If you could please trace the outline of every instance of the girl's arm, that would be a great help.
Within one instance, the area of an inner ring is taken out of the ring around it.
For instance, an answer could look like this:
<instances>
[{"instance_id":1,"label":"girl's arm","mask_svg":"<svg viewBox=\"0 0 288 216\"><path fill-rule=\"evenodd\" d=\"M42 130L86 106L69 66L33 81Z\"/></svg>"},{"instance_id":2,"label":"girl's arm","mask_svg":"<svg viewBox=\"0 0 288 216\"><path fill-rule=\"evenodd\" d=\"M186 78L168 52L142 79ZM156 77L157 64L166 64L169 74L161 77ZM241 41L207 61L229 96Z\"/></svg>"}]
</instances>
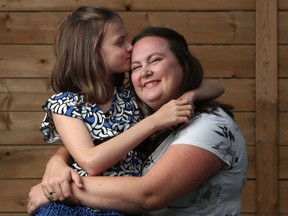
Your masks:
<instances>
[{"instance_id":1,"label":"girl's arm","mask_svg":"<svg viewBox=\"0 0 288 216\"><path fill-rule=\"evenodd\" d=\"M143 141L145 139L156 131L160 130L179 123L182 123L188 120L191 114L191 107L187 105L186 100L182 101L174 101L163 106L159 111L143 120L128 130L112 139L105 142L100 145L95 146L87 129L83 121L61 115L53 114L53 118L58 132L67 150L82 168L91 175L96 175L106 170L120 160L130 151ZM185 97L191 102L198 100L219 96L223 92L223 88L220 82L216 80L204 80L200 88L193 91L188 92Z\"/></svg>"},{"instance_id":2,"label":"girl's arm","mask_svg":"<svg viewBox=\"0 0 288 216\"><path fill-rule=\"evenodd\" d=\"M218 98L219 97L223 94L225 90L222 84L219 80L213 79L203 79L202 83L200 87L194 90L184 93L181 97L186 99L192 104L197 101L212 99Z\"/></svg>"},{"instance_id":3,"label":"girl's arm","mask_svg":"<svg viewBox=\"0 0 288 216\"><path fill-rule=\"evenodd\" d=\"M92 141L90 134L87 129L84 122L81 120L56 114L53 114L53 119L60 137L68 151L71 155L83 169L91 175L96 175L104 171L123 158L124 158L127 153L133 149L145 139L156 131L166 128L179 123L187 122L191 116L192 107L187 100L172 100L152 115L146 118L121 134L99 145L95 146Z\"/></svg>"},{"instance_id":4,"label":"girl's arm","mask_svg":"<svg viewBox=\"0 0 288 216\"><path fill-rule=\"evenodd\" d=\"M129 152L150 135L156 131L179 123L187 122L191 116L192 111L192 107L187 100L172 100L161 108L154 114L148 117L121 134L97 146L93 144L91 137L83 121L76 119L55 114L52 115L58 132L66 148L61 148L48 162L42 182L43 191L48 199L52 201L65 199L71 195L70 182L73 181L79 181L77 173L66 165L71 163L72 159L70 155L74 158L83 169L91 175L95 175L107 169L124 157ZM56 192L51 196L50 192Z\"/></svg>"},{"instance_id":5,"label":"girl's arm","mask_svg":"<svg viewBox=\"0 0 288 216\"><path fill-rule=\"evenodd\" d=\"M71 192L70 183L73 182L80 188L83 188L82 180L76 171L75 171L67 165L72 163L72 159L69 153L65 147L61 147L50 159L47 164L41 185L44 193L47 198L52 201L58 200L64 200L64 198L69 198L70 201L75 204L79 203L75 198ZM50 192L56 192L51 197Z\"/></svg>"}]
</instances>

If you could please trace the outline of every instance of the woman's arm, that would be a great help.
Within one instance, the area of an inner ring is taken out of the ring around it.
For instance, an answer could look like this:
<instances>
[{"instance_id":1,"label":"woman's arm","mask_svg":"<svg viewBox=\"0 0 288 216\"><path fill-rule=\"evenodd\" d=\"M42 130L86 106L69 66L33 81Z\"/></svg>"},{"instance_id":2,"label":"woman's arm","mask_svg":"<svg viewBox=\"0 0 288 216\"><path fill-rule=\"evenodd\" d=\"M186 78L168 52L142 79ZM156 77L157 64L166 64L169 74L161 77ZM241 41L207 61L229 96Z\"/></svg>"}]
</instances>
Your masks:
<instances>
[{"instance_id":1,"label":"woman's arm","mask_svg":"<svg viewBox=\"0 0 288 216\"><path fill-rule=\"evenodd\" d=\"M61 147L50 159L46 165L46 169L42 183L36 185L31 188L29 193L29 197L27 205L27 210L30 215L37 209L47 203L51 201L62 200L66 199L66 201L72 204L79 204L79 202L74 196L71 192L71 188L70 184L72 183L79 188L83 189L83 183L81 178L76 171L75 171L67 165L71 163L72 159L70 155L65 148L66 147ZM50 177L50 173L58 174ZM55 193L51 195L50 192Z\"/></svg>"},{"instance_id":2,"label":"woman's arm","mask_svg":"<svg viewBox=\"0 0 288 216\"><path fill-rule=\"evenodd\" d=\"M72 159L69 153L65 147L61 147L50 159L47 164L41 185L46 197L52 201L57 200L64 200L65 198L69 198L71 202L78 203L78 202L75 198L71 192L70 183L73 182L80 188L83 188L82 180L78 174L78 173L67 165L72 163ZM55 192L52 197L50 192Z\"/></svg>"},{"instance_id":3,"label":"woman's arm","mask_svg":"<svg viewBox=\"0 0 288 216\"><path fill-rule=\"evenodd\" d=\"M140 177L97 177L93 176L89 177L81 177L85 186L81 189L72 182L72 190L76 198L82 205L96 209L118 210L124 212L142 212L160 209L165 207L172 203L192 189L198 186L204 181L219 170L222 166L222 162L218 157L206 150L193 146L184 144L182 145L178 144L168 148L168 150L148 173L147 175ZM29 202L27 208L28 212L31 213L44 204L48 202L47 198L43 195L43 191L38 186L34 186L29 193Z\"/></svg>"},{"instance_id":4,"label":"woman's arm","mask_svg":"<svg viewBox=\"0 0 288 216\"><path fill-rule=\"evenodd\" d=\"M83 177L85 191L73 186L73 193L82 205L94 208L117 210L125 212L141 212L160 209L169 205L185 194L190 191L219 170L222 166L222 161L212 153L203 149L189 145L178 145L171 146L168 150L148 173L147 175L140 177Z\"/></svg>"},{"instance_id":5,"label":"woman's arm","mask_svg":"<svg viewBox=\"0 0 288 216\"><path fill-rule=\"evenodd\" d=\"M166 128L179 123L187 122L191 116L192 107L187 100L173 100L162 106L157 112L143 120L121 134L99 145L95 146L92 141L91 137L83 121L81 120L56 114L53 114L53 119L60 137L68 151L71 155L83 169L91 175L96 175L104 171L113 165L125 156L130 151L143 141L145 139L156 131Z\"/></svg>"}]
</instances>

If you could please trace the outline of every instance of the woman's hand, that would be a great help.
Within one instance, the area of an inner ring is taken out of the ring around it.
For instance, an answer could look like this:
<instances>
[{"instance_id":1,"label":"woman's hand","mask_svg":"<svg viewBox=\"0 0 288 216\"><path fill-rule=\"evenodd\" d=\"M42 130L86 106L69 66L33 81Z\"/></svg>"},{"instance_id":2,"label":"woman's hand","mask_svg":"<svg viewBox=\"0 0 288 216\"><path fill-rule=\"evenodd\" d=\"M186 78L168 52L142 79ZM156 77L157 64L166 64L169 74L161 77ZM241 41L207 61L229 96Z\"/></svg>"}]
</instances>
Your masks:
<instances>
[{"instance_id":1,"label":"woman's hand","mask_svg":"<svg viewBox=\"0 0 288 216\"><path fill-rule=\"evenodd\" d=\"M43 192L41 185L42 184L38 184L31 188L29 195L29 197L27 201L28 202L27 206L27 210L30 216L35 210L39 208L45 204L49 203L49 200L48 200Z\"/></svg>"},{"instance_id":2,"label":"woman's hand","mask_svg":"<svg viewBox=\"0 0 288 216\"><path fill-rule=\"evenodd\" d=\"M64 164L63 160L58 160L57 158L53 157L52 157L47 164L45 172L42 181L41 185L44 193L47 198L51 201L58 201L56 200L65 201L74 204L79 204L79 201L73 196L71 188L70 183L74 181L75 185L81 189L83 186L82 180L78 173L71 168L65 163Z\"/></svg>"},{"instance_id":3,"label":"woman's hand","mask_svg":"<svg viewBox=\"0 0 288 216\"><path fill-rule=\"evenodd\" d=\"M189 121L193 113L193 108L189 101L186 99L181 99L183 98L176 100L172 100L166 104L165 104L156 112L152 115L150 116L154 119L150 122L156 125L154 126L158 129L156 130L161 130L169 127L179 125L177 124L185 123Z\"/></svg>"}]
</instances>

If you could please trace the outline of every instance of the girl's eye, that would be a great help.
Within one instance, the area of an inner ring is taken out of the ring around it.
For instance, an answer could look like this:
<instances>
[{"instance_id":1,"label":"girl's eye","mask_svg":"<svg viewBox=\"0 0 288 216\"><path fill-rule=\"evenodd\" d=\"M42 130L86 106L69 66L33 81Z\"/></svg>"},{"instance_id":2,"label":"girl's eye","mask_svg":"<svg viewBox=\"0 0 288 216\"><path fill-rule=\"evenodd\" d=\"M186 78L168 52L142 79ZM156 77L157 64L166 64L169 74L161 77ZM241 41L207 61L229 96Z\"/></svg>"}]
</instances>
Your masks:
<instances>
[{"instance_id":1,"label":"girl's eye","mask_svg":"<svg viewBox=\"0 0 288 216\"><path fill-rule=\"evenodd\" d=\"M117 44L119 46L123 46L124 42L125 41L118 41Z\"/></svg>"}]
</instances>

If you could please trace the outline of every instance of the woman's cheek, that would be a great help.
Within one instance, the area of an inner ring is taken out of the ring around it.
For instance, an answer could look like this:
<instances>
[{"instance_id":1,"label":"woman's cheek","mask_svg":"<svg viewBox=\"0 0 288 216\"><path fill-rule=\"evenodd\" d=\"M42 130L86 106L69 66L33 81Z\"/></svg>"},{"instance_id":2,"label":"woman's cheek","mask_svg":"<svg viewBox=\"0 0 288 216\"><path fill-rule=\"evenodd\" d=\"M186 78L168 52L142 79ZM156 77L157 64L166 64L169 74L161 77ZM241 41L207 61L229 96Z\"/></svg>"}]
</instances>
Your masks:
<instances>
[{"instance_id":1,"label":"woman's cheek","mask_svg":"<svg viewBox=\"0 0 288 216\"><path fill-rule=\"evenodd\" d=\"M138 79L137 73L136 72L132 72L131 78L134 88L138 86L140 81Z\"/></svg>"}]
</instances>

